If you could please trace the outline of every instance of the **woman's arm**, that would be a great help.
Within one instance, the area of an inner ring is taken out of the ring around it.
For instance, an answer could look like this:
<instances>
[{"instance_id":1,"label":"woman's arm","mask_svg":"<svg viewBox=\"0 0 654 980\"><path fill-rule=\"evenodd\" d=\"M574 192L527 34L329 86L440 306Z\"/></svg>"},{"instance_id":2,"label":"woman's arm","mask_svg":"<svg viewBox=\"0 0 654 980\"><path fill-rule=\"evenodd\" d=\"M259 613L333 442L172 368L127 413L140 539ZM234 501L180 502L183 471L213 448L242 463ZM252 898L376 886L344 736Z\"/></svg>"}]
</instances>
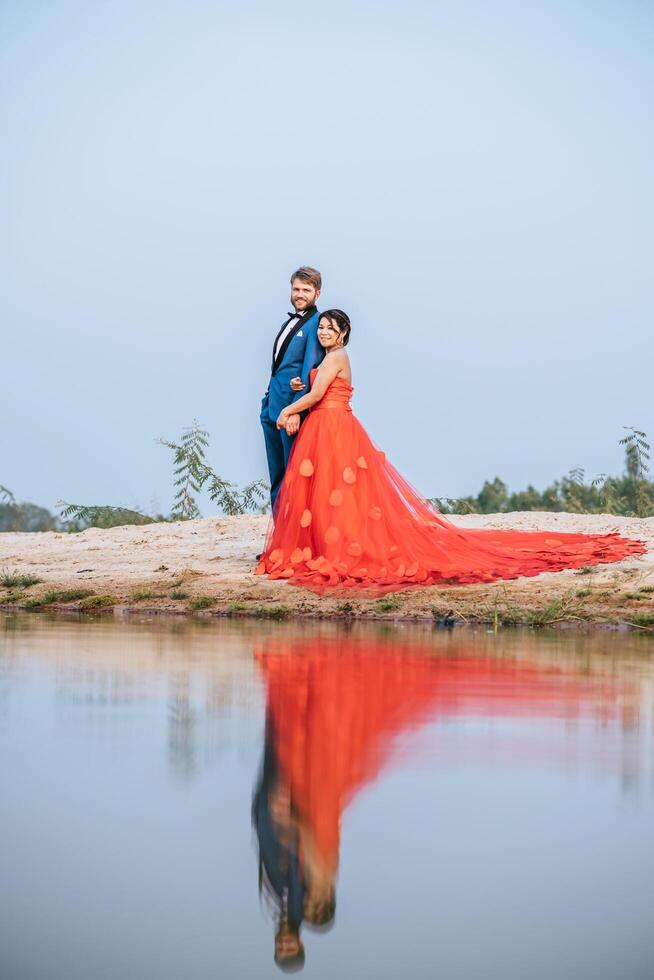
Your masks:
<instances>
[{"instance_id":1,"label":"woman's arm","mask_svg":"<svg viewBox=\"0 0 654 980\"><path fill-rule=\"evenodd\" d=\"M305 350L302 367L299 373L304 388L294 389L294 399L299 398L299 392L303 391L308 391L309 387L310 375L311 369L320 365L324 358L324 350L320 344L317 337L317 333L320 316L318 315L307 336Z\"/></svg>"},{"instance_id":2,"label":"woman's arm","mask_svg":"<svg viewBox=\"0 0 654 980\"><path fill-rule=\"evenodd\" d=\"M307 411L321 400L332 381L336 378L344 364L347 356L345 352L339 351L327 356L319 368L313 386L309 392L293 402L287 408L283 409L277 421L277 428L285 428L285 418L289 415Z\"/></svg>"}]
</instances>

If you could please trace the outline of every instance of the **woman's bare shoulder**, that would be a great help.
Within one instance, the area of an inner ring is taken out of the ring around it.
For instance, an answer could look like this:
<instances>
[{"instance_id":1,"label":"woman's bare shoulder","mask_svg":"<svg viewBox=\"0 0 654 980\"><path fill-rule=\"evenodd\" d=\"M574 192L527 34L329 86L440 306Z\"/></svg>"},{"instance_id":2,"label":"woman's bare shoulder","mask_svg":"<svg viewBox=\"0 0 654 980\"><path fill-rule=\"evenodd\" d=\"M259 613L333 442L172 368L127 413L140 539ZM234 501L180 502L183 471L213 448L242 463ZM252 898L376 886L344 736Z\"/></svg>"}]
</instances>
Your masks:
<instances>
[{"instance_id":1,"label":"woman's bare shoulder","mask_svg":"<svg viewBox=\"0 0 654 980\"><path fill-rule=\"evenodd\" d=\"M351 367L349 357L346 351L342 348L330 354L334 359L333 364L338 376L350 383L351 379Z\"/></svg>"},{"instance_id":2,"label":"woman's bare shoulder","mask_svg":"<svg viewBox=\"0 0 654 980\"><path fill-rule=\"evenodd\" d=\"M345 349L341 348L340 349L328 352L325 356L324 361L330 360L329 362L340 366L349 365L349 358Z\"/></svg>"},{"instance_id":3,"label":"woman's bare shoulder","mask_svg":"<svg viewBox=\"0 0 654 980\"><path fill-rule=\"evenodd\" d=\"M321 363L320 368L324 368L328 371L341 370L345 365L349 365L349 360L346 353L341 348L340 350L329 351L325 355Z\"/></svg>"}]
</instances>

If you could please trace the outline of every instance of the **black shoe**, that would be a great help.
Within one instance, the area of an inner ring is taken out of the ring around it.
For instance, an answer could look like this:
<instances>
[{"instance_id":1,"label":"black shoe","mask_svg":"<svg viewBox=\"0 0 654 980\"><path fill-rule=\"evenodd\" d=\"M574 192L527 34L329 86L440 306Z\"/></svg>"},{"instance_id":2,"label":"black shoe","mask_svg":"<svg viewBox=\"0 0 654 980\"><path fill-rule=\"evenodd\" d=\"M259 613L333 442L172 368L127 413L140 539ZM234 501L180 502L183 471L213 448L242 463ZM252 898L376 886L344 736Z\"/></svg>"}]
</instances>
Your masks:
<instances>
[{"instance_id":1,"label":"black shoe","mask_svg":"<svg viewBox=\"0 0 654 980\"><path fill-rule=\"evenodd\" d=\"M260 561L262 558L263 557L263 553L262 553L255 555L255 560Z\"/></svg>"}]
</instances>

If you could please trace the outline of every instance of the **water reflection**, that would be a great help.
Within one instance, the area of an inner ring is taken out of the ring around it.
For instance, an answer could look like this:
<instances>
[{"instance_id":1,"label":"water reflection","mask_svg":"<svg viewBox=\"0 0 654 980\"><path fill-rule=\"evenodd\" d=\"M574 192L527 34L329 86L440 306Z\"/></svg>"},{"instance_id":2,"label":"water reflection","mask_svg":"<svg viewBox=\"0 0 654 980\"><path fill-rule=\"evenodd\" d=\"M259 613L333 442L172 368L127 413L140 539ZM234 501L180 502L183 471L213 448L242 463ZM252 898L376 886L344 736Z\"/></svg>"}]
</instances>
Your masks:
<instances>
[{"instance_id":1,"label":"water reflection","mask_svg":"<svg viewBox=\"0 0 654 980\"><path fill-rule=\"evenodd\" d=\"M314 976L471 977L645 978L641 965L654 951L647 913L652 871L654 661L649 637L542 633L353 628L346 633L331 625L223 624L49 620L44 617L0 617L0 764L6 789L0 814L0 975L16 980L46 975L52 980L93 980L110 975L203 980L207 976L263 976L304 966L305 953ZM268 915L258 914L255 848L259 866L259 892ZM86 957L70 957L82 938Z\"/></svg>"},{"instance_id":2,"label":"water reflection","mask_svg":"<svg viewBox=\"0 0 654 980\"><path fill-rule=\"evenodd\" d=\"M625 788L638 780L640 742L629 737L640 725L639 685L574 660L566 664L482 655L464 637L449 643L446 655L437 656L433 644L397 638L344 635L258 644L256 654L266 686L265 754L253 802L253 821L259 845L259 886L275 916L275 959L279 966L301 968L306 953L299 933L303 923L323 927L334 920L342 811L367 784L376 779L391 762L410 764L405 737L421 725L482 719L487 723L478 738L453 744L445 727L431 751L447 765L484 761L488 765L501 758L515 764L555 764L620 769ZM531 732L526 738L524 729L507 722L527 719ZM448 746L443 753L437 745L440 739Z\"/></svg>"}]
</instances>

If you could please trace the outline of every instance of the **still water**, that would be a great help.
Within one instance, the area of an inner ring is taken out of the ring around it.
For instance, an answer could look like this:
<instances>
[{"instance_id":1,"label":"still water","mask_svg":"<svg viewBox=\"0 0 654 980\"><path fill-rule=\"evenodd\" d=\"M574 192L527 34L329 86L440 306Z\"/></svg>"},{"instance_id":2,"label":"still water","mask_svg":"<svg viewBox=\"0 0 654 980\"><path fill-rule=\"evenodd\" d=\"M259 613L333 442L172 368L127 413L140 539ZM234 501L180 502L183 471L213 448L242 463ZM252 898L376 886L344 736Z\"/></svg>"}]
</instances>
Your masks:
<instances>
[{"instance_id":1,"label":"still water","mask_svg":"<svg viewBox=\"0 0 654 980\"><path fill-rule=\"evenodd\" d=\"M50 619L42 616L0 616L0 977L4 980L193 980L279 977L275 956L314 978L442 978L446 980L650 980L654 975L654 934L651 905L654 863L654 640L643 635L464 631L243 623Z\"/></svg>"}]
</instances>

